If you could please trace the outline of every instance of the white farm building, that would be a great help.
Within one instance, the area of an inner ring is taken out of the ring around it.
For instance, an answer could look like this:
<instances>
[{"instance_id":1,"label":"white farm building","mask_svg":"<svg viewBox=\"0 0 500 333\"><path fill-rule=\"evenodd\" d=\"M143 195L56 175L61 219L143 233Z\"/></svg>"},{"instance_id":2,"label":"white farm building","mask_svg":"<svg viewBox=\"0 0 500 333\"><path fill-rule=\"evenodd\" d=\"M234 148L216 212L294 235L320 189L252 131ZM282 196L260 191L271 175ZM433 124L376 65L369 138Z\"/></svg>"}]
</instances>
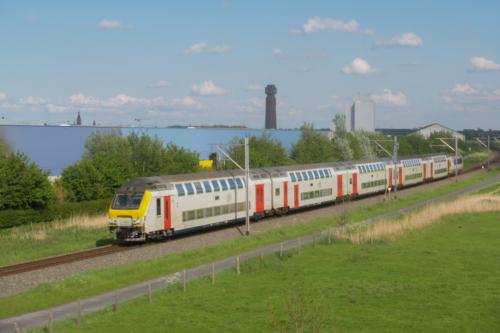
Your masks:
<instances>
[{"instance_id":1,"label":"white farm building","mask_svg":"<svg viewBox=\"0 0 500 333\"><path fill-rule=\"evenodd\" d=\"M452 135L460 140L465 140L465 138L464 134L452 129L437 123L434 123L420 128L413 132L411 133L416 133L420 134L426 138L429 138L431 134L438 132L444 132L451 133Z\"/></svg>"}]
</instances>

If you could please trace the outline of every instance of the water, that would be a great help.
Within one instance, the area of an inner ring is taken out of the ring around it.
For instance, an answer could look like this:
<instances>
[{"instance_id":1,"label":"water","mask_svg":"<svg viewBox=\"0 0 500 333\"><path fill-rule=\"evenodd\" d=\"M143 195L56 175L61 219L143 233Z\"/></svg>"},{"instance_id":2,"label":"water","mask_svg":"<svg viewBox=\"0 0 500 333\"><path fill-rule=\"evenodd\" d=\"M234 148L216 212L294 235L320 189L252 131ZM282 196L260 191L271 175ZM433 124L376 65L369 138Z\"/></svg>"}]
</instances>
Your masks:
<instances>
[{"instance_id":1,"label":"water","mask_svg":"<svg viewBox=\"0 0 500 333\"><path fill-rule=\"evenodd\" d=\"M114 131L120 132L124 135L134 132L139 134L146 133L153 136L157 136L165 143L172 143L200 153L200 158L207 158L210 153L214 151L213 144L229 144L233 138L253 135L260 136L266 130L248 129L220 129L198 128L194 129L180 128L121 128L87 127L41 126L27 126L1 125L0 130L0 135L7 139L10 147L15 151L20 150L43 169L48 171L53 175L59 175L65 167L79 160L82 155L86 139L93 133L97 131L107 133ZM274 130L269 132L273 138L282 142L286 149L290 150L292 146L300 137L300 130Z\"/></svg>"}]
</instances>

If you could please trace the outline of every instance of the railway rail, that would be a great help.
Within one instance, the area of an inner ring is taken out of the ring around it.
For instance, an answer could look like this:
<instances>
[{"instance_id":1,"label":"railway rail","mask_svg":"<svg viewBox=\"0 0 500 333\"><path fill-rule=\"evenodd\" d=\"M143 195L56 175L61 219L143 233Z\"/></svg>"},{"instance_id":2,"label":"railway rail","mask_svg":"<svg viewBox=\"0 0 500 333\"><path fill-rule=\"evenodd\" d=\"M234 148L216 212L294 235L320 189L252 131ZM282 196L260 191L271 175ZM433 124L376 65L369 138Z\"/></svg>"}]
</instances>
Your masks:
<instances>
[{"instance_id":1,"label":"railway rail","mask_svg":"<svg viewBox=\"0 0 500 333\"><path fill-rule=\"evenodd\" d=\"M122 247L114 245L106 245L90 249L71 253L39 259L32 261L5 266L0 266L0 277L10 275L37 270L40 269L69 263L97 257L124 251L131 249L130 247Z\"/></svg>"},{"instance_id":2,"label":"railway rail","mask_svg":"<svg viewBox=\"0 0 500 333\"><path fill-rule=\"evenodd\" d=\"M86 250L55 256L35 260L6 266L0 266L0 277L38 270L50 267L98 257L134 249L144 245L125 246L107 245ZM463 171L462 174L473 172L484 167L480 165L478 165ZM496 154L490 161L492 165L500 160L500 154ZM152 245L155 243L145 244L148 245Z\"/></svg>"}]
</instances>

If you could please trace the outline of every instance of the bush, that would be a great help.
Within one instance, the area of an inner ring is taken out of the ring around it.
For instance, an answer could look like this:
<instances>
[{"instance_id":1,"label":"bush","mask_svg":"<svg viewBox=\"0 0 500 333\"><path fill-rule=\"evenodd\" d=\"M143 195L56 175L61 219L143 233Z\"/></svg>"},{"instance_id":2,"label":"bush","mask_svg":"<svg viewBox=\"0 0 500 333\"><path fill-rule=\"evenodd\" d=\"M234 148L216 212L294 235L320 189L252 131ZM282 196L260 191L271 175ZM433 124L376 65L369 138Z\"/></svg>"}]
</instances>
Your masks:
<instances>
[{"instance_id":1,"label":"bush","mask_svg":"<svg viewBox=\"0 0 500 333\"><path fill-rule=\"evenodd\" d=\"M87 139L82 160L68 167L63 171L62 180L67 200L74 201L92 200L111 196L117 188L135 177L183 173L197 171L199 157L197 153L179 147L173 144L164 145L158 137L151 137L145 134L139 136L133 132L126 138L117 133L102 134L98 132Z\"/></svg>"},{"instance_id":2,"label":"bush","mask_svg":"<svg viewBox=\"0 0 500 333\"><path fill-rule=\"evenodd\" d=\"M47 178L48 173L41 170L36 164L32 162L23 154L19 152L17 153L8 155L0 158L0 209L27 209L29 208L38 209L46 207L52 198L53 194L51 186Z\"/></svg>"},{"instance_id":3,"label":"bush","mask_svg":"<svg viewBox=\"0 0 500 333\"><path fill-rule=\"evenodd\" d=\"M280 141L272 138L269 133L265 133L260 136L253 136L249 137L249 146L250 168L256 168L269 167L281 165L285 165L290 163L286 150ZM232 140L232 145L228 152L229 156L235 160L241 167L245 167L244 144L244 138L239 138L237 137ZM227 168L232 169L237 168L232 162L228 161L226 165Z\"/></svg>"},{"instance_id":4,"label":"bush","mask_svg":"<svg viewBox=\"0 0 500 333\"><path fill-rule=\"evenodd\" d=\"M328 137L314 130L313 124L305 124L300 128L301 132L301 137L295 145L292 147L291 158L297 162L303 164L309 163L330 162L335 161L334 145Z\"/></svg>"},{"instance_id":5,"label":"bush","mask_svg":"<svg viewBox=\"0 0 500 333\"><path fill-rule=\"evenodd\" d=\"M47 208L38 210L31 209L13 210L12 209L0 211L0 228L6 228L26 224L45 222L49 222L58 219L65 219L74 216L86 214L93 215L105 213L110 203L110 199L102 199L98 200L75 203L66 203L50 204Z\"/></svg>"}]
</instances>

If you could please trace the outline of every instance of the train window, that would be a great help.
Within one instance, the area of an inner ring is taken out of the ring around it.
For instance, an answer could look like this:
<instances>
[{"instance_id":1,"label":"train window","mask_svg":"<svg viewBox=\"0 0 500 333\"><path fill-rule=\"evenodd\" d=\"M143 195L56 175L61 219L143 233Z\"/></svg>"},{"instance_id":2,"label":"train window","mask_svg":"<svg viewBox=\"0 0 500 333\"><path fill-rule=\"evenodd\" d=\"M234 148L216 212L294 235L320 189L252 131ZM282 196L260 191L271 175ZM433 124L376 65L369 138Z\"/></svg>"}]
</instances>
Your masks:
<instances>
[{"instance_id":1,"label":"train window","mask_svg":"<svg viewBox=\"0 0 500 333\"><path fill-rule=\"evenodd\" d=\"M308 171L308 175L310 180L314 179L314 175L313 175L312 171Z\"/></svg>"},{"instance_id":2,"label":"train window","mask_svg":"<svg viewBox=\"0 0 500 333\"><path fill-rule=\"evenodd\" d=\"M179 196L184 196L185 194L184 188L182 184L176 184L175 186L177 190Z\"/></svg>"},{"instance_id":3,"label":"train window","mask_svg":"<svg viewBox=\"0 0 500 333\"><path fill-rule=\"evenodd\" d=\"M208 181L203 181L204 188L206 193L208 193L212 192L211 185L210 187L210 182Z\"/></svg>"},{"instance_id":4,"label":"train window","mask_svg":"<svg viewBox=\"0 0 500 333\"><path fill-rule=\"evenodd\" d=\"M239 189L243 188L243 183L241 179L240 178L236 178L235 181L237 185L237 186Z\"/></svg>"},{"instance_id":5,"label":"train window","mask_svg":"<svg viewBox=\"0 0 500 333\"><path fill-rule=\"evenodd\" d=\"M319 174L317 170L315 170L313 171L315 178L316 179L320 178Z\"/></svg>"},{"instance_id":6,"label":"train window","mask_svg":"<svg viewBox=\"0 0 500 333\"><path fill-rule=\"evenodd\" d=\"M196 212L196 218L199 219L203 218L204 216L204 209L198 209Z\"/></svg>"},{"instance_id":7,"label":"train window","mask_svg":"<svg viewBox=\"0 0 500 333\"><path fill-rule=\"evenodd\" d=\"M156 212L157 216L161 216L161 200L162 199L158 198L156 200Z\"/></svg>"},{"instance_id":8,"label":"train window","mask_svg":"<svg viewBox=\"0 0 500 333\"><path fill-rule=\"evenodd\" d=\"M361 166L362 172L365 173L367 172L366 168L363 164L363 166Z\"/></svg>"},{"instance_id":9,"label":"train window","mask_svg":"<svg viewBox=\"0 0 500 333\"><path fill-rule=\"evenodd\" d=\"M203 191L202 186L200 182L194 182L195 190L196 188L196 193L199 194L203 193Z\"/></svg>"},{"instance_id":10,"label":"train window","mask_svg":"<svg viewBox=\"0 0 500 333\"><path fill-rule=\"evenodd\" d=\"M318 172L320 176L320 178L324 178L325 176L324 172L322 171L324 170L318 170Z\"/></svg>"},{"instance_id":11,"label":"train window","mask_svg":"<svg viewBox=\"0 0 500 333\"><path fill-rule=\"evenodd\" d=\"M276 188L275 191L275 196L279 196L280 194L280 188Z\"/></svg>"},{"instance_id":12,"label":"train window","mask_svg":"<svg viewBox=\"0 0 500 333\"><path fill-rule=\"evenodd\" d=\"M296 172L295 174L296 174L298 181L302 181L302 177L300 172Z\"/></svg>"},{"instance_id":13,"label":"train window","mask_svg":"<svg viewBox=\"0 0 500 333\"><path fill-rule=\"evenodd\" d=\"M213 212L212 208L206 208L205 211L205 217L209 217L213 216Z\"/></svg>"},{"instance_id":14,"label":"train window","mask_svg":"<svg viewBox=\"0 0 500 333\"><path fill-rule=\"evenodd\" d=\"M192 211L188 211L187 214L187 219L190 220L194 220L195 218L195 212L193 209Z\"/></svg>"},{"instance_id":15,"label":"train window","mask_svg":"<svg viewBox=\"0 0 500 333\"><path fill-rule=\"evenodd\" d=\"M331 170L325 169L324 171L326 176L328 177L332 177L332 175L330 171Z\"/></svg>"},{"instance_id":16,"label":"train window","mask_svg":"<svg viewBox=\"0 0 500 333\"><path fill-rule=\"evenodd\" d=\"M214 216L220 215L221 213L221 208L219 207L214 207Z\"/></svg>"},{"instance_id":17,"label":"train window","mask_svg":"<svg viewBox=\"0 0 500 333\"><path fill-rule=\"evenodd\" d=\"M188 195L192 195L194 194L194 190L192 184L190 183L186 183L183 185L185 185L187 192Z\"/></svg>"},{"instance_id":18,"label":"train window","mask_svg":"<svg viewBox=\"0 0 500 333\"><path fill-rule=\"evenodd\" d=\"M307 172L302 172L302 175L304 180L308 180Z\"/></svg>"},{"instance_id":19,"label":"train window","mask_svg":"<svg viewBox=\"0 0 500 333\"><path fill-rule=\"evenodd\" d=\"M214 189L214 193L215 192L221 191L220 190L219 184L217 180L213 180L211 181Z\"/></svg>"},{"instance_id":20,"label":"train window","mask_svg":"<svg viewBox=\"0 0 500 333\"><path fill-rule=\"evenodd\" d=\"M236 185L233 179L228 179L227 181L229 184L229 188L233 190L234 189L236 188Z\"/></svg>"},{"instance_id":21,"label":"train window","mask_svg":"<svg viewBox=\"0 0 500 333\"><path fill-rule=\"evenodd\" d=\"M221 185L222 190L228 190L228 186L226 181L225 179L221 179L219 180Z\"/></svg>"}]
</instances>

